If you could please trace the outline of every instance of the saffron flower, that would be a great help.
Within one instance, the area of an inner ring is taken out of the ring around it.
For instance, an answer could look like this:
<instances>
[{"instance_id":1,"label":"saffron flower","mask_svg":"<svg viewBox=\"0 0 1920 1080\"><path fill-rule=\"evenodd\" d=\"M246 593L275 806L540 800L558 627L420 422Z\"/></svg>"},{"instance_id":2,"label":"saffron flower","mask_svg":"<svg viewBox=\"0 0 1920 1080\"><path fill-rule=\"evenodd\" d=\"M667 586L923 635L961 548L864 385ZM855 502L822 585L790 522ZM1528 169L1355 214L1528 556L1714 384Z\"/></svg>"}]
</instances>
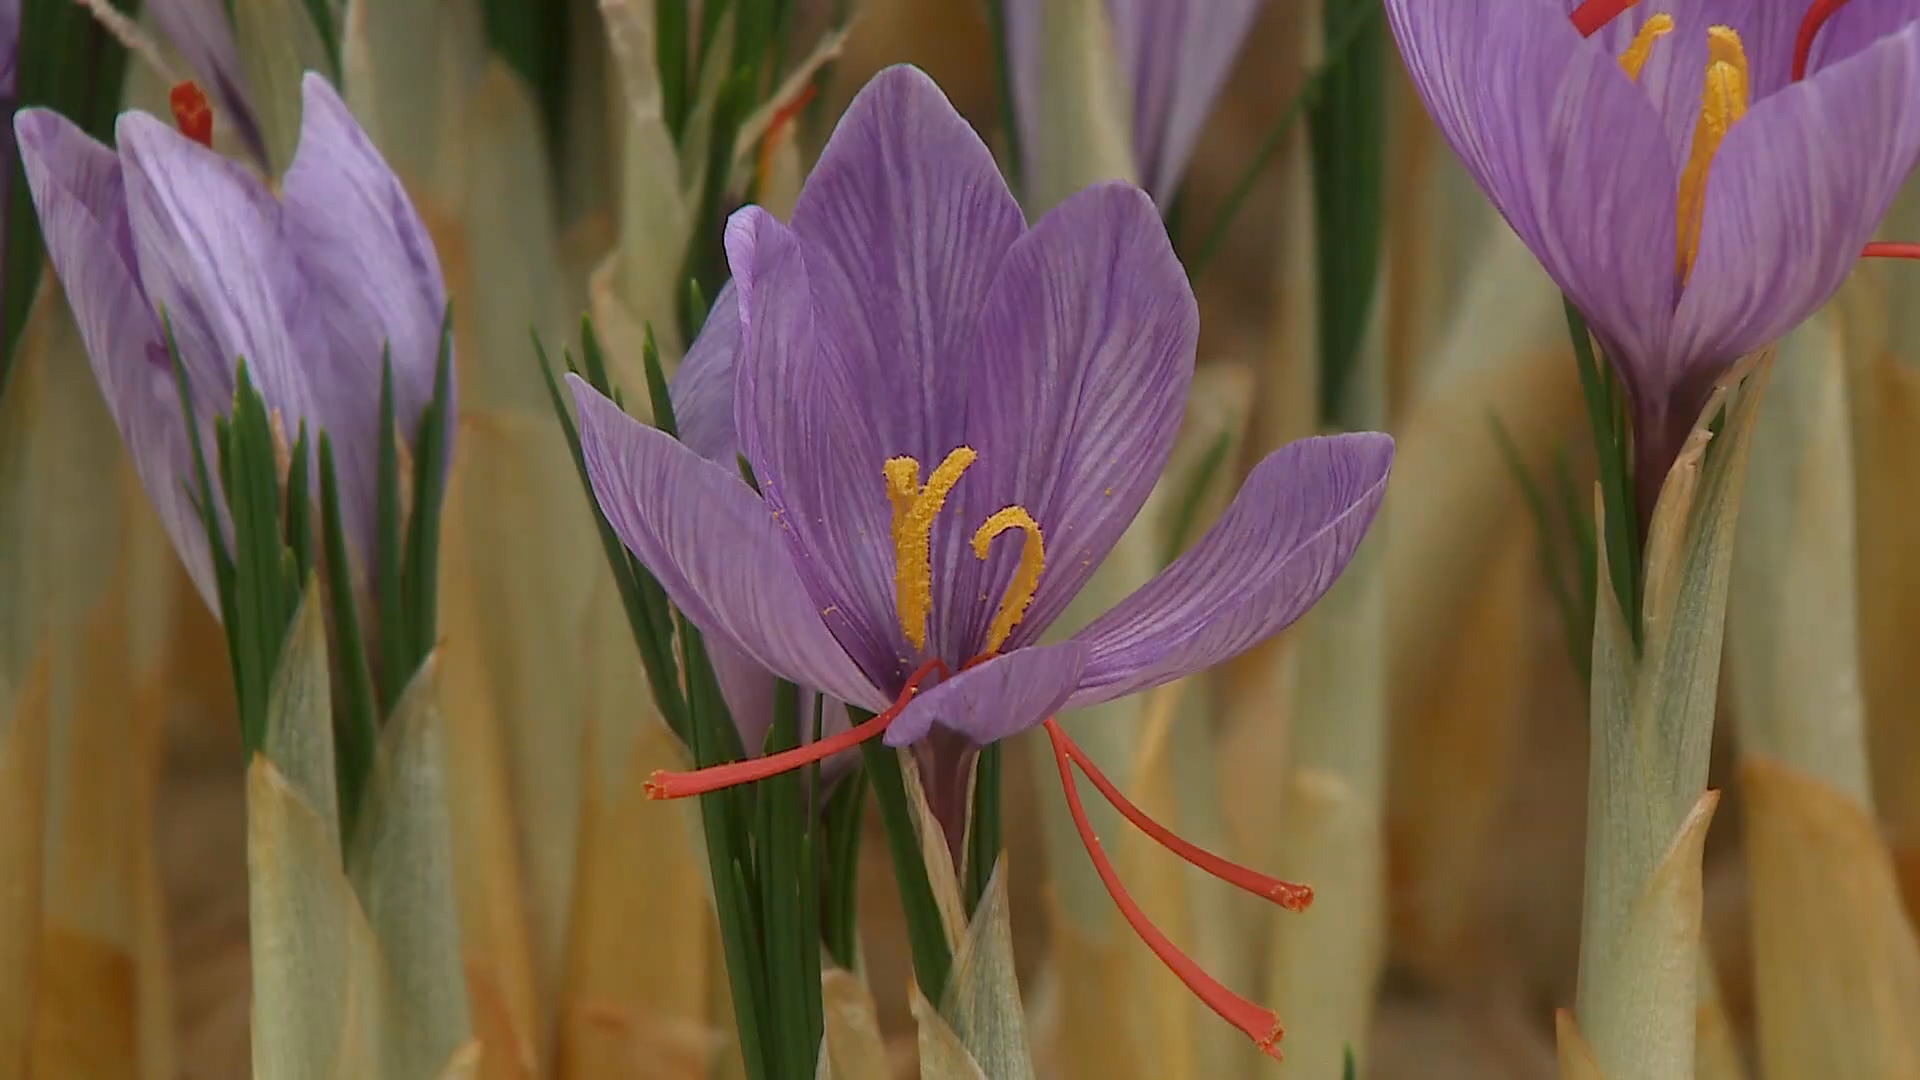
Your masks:
<instances>
[{"instance_id":1,"label":"saffron flower","mask_svg":"<svg viewBox=\"0 0 1920 1080\"><path fill-rule=\"evenodd\" d=\"M378 439L393 433L378 431L383 354L390 355L395 412L410 428L432 397L447 298L436 255L401 186L326 80L309 74L303 84L304 118L298 151L276 194L257 174L142 113L128 112L116 122L117 152L94 141L68 120L44 109L23 110L13 124L48 251L71 306L104 398L162 522L209 608L220 611L207 536L190 496L194 457L164 330L170 324L182 361L206 460L213 462L212 423L233 399L238 361L288 430L327 431L334 447L344 528L364 574L371 566Z\"/></svg>"},{"instance_id":2,"label":"saffron flower","mask_svg":"<svg viewBox=\"0 0 1920 1080\"><path fill-rule=\"evenodd\" d=\"M1226 514L1194 547L1132 596L1064 642L1039 640L1132 520L1167 461L1192 373L1199 320L1193 296L1149 197L1131 184L1101 183L1072 196L1029 229L987 149L924 73L901 66L880 73L851 104L801 192L790 227L751 205L729 220L725 241L735 288L704 337L734 344L691 368L678 390L688 432L710 451L727 420L756 481L629 417L577 378L572 384L594 497L619 535L709 641L722 642L764 669L878 715L834 738L782 755L654 780L657 796L686 795L776 773L877 735L914 750L943 823L965 816L954 792L972 748L1046 724L1087 847L1123 912L1165 961L1214 1008L1270 1050L1279 1033L1273 1015L1217 985L1153 929L1121 889L1080 810L1068 763L1076 764L1139 826L1198 865L1278 902L1300 907L1310 894L1192 848L1132 809L1051 721L1055 711L1133 694L1223 661L1291 623L1327 589L1357 546L1384 493L1393 444L1378 433L1309 439L1281 449L1256 466Z\"/></svg>"},{"instance_id":3,"label":"saffron flower","mask_svg":"<svg viewBox=\"0 0 1920 1080\"><path fill-rule=\"evenodd\" d=\"M1130 123L1133 157L1140 182L1162 207L1170 205L1192 156L1200 134L1261 5L1259 0L1105 0L1114 53L1131 98ZM1043 69L1042 6L1052 0L1005 0L1005 45L1020 144L1030 148L1046 137L1040 122ZM1030 149L1024 160L1035 159Z\"/></svg>"},{"instance_id":4,"label":"saffron flower","mask_svg":"<svg viewBox=\"0 0 1920 1080\"><path fill-rule=\"evenodd\" d=\"M1421 98L1466 168L1588 322L1631 398L1643 528L1657 490L1715 383L1737 359L1773 342L1818 309L1838 289L1920 155L1920 3L1898 0L1816 3L1811 17L1782 0L1515 0L1385 0L1389 22Z\"/></svg>"}]
</instances>

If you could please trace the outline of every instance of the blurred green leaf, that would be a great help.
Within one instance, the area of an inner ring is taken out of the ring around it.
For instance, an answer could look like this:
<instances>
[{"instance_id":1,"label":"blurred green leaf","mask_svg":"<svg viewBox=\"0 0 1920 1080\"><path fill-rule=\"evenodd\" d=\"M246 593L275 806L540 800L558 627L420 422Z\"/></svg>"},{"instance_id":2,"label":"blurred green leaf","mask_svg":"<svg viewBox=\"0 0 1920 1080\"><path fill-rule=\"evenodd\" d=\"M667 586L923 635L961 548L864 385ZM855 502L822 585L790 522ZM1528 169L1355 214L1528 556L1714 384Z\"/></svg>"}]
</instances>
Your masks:
<instances>
[{"instance_id":1,"label":"blurred green leaf","mask_svg":"<svg viewBox=\"0 0 1920 1080\"><path fill-rule=\"evenodd\" d=\"M1320 419L1340 423L1348 372L1357 364L1375 300L1383 234L1389 52L1378 0L1325 0L1324 24L1329 60L1308 111L1312 168L1320 364Z\"/></svg>"}]
</instances>

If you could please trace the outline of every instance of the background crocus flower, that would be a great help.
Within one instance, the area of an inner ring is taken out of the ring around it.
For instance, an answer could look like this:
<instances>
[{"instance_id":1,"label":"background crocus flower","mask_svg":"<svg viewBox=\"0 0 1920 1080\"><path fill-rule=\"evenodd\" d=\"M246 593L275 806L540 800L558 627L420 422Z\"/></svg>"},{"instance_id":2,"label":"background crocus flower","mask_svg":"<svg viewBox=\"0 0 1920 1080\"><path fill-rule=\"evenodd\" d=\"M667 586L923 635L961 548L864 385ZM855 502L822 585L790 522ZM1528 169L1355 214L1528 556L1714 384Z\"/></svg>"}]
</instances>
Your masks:
<instances>
[{"instance_id":1,"label":"background crocus flower","mask_svg":"<svg viewBox=\"0 0 1920 1080\"><path fill-rule=\"evenodd\" d=\"M396 413L410 428L432 397L446 297L437 258L403 189L326 80L310 74L304 82L304 121L298 152L276 196L257 175L141 113L122 114L116 128L117 152L94 141L61 116L39 108L20 112L14 126L43 232L106 401L149 496L209 608L219 611L207 538L187 493L194 461L163 330L162 313L172 322L208 460L213 462L212 421L232 400L237 362L243 358L263 398L280 413L290 440L299 425L331 435L340 479L343 520L364 572L373 533L376 452L381 374L383 350L390 350Z\"/></svg>"},{"instance_id":2,"label":"background crocus flower","mask_svg":"<svg viewBox=\"0 0 1920 1080\"><path fill-rule=\"evenodd\" d=\"M1920 155L1920 30L1911 26L1920 6L1910 0L1855 0L1831 19L1815 41L1805 81L1790 78L1802 6L1777 0L1647 0L1587 38L1570 22L1571 0L1385 0L1388 18L1418 92L1468 171L1588 321L1623 381L1632 402L1643 515L1714 382L1737 358L1777 340L1835 293Z\"/></svg>"},{"instance_id":3,"label":"background crocus flower","mask_svg":"<svg viewBox=\"0 0 1920 1080\"><path fill-rule=\"evenodd\" d=\"M1131 97L1131 134L1134 164L1141 183L1162 207L1171 205L1205 123L1260 9L1260 0L1105 0L1114 52ZM1029 149L1048 136L1042 129L1040 102L1043 81L1042 6L1050 0L1005 0L1006 47L1019 139ZM1023 159L1034 160L1031 148Z\"/></svg>"}]
</instances>

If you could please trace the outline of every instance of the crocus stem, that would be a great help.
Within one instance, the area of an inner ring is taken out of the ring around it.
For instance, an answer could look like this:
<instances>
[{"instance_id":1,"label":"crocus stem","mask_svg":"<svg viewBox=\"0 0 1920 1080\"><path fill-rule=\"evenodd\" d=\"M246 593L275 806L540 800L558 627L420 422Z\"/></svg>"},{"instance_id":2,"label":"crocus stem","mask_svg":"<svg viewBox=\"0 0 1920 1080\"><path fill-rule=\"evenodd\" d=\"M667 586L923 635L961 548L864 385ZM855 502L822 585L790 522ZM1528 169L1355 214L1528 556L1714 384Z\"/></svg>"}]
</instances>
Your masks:
<instances>
[{"instance_id":1,"label":"crocus stem","mask_svg":"<svg viewBox=\"0 0 1920 1080\"><path fill-rule=\"evenodd\" d=\"M898 889L907 924L911 957L921 992L931 1001L939 1001L952 963L951 947L927 873L897 751L871 739L860 744L863 758L888 841Z\"/></svg>"},{"instance_id":2,"label":"crocus stem","mask_svg":"<svg viewBox=\"0 0 1920 1080\"><path fill-rule=\"evenodd\" d=\"M1668 472L1647 536L1643 561L1640 646L1636 650L1626 618L1609 585L1614 573L1603 545L1591 689L1588 826L1577 1020L1603 1076L1682 1080L1693 1075L1700 906L1700 846L1716 797L1705 790L1715 714L1731 557L1749 442L1769 357L1760 357L1747 374L1736 374L1715 390Z\"/></svg>"}]
</instances>

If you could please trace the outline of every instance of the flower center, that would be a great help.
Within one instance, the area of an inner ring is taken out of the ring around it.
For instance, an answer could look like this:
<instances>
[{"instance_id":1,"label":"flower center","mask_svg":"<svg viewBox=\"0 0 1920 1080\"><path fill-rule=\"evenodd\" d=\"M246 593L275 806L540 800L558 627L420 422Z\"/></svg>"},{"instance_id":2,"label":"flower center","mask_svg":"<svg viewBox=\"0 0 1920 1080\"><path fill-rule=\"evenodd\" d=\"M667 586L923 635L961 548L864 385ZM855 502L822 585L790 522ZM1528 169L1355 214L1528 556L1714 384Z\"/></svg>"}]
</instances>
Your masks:
<instances>
[{"instance_id":1,"label":"flower center","mask_svg":"<svg viewBox=\"0 0 1920 1080\"><path fill-rule=\"evenodd\" d=\"M972 447L960 446L951 451L921 484L919 461L911 456L890 457L882 467L891 508L891 531L895 549L896 614L904 635L916 649L924 649L932 592L930 539L933 521L963 473L978 457ZM994 616L982 656L995 654L1032 604L1044 563L1044 545L1041 528L1026 508L1012 504L990 515L971 538L975 557L985 561L992 540L1001 533L1015 528L1025 533L1020 562Z\"/></svg>"},{"instance_id":2,"label":"flower center","mask_svg":"<svg viewBox=\"0 0 1920 1080\"><path fill-rule=\"evenodd\" d=\"M1711 164L1730 127L1746 113L1750 98L1750 76L1747 58L1739 35L1729 27L1717 24L1708 29L1709 60L1705 72L1701 104L1688 157L1681 175L1677 194L1676 266L1679 283L1685 285L1697 257L1705 203L1706 186ZM1618 60L1628 78L1637 82L1656 42L1674 31L1674 20L1666 13L1649 16Z\"/></svg>"}]
</instances>

